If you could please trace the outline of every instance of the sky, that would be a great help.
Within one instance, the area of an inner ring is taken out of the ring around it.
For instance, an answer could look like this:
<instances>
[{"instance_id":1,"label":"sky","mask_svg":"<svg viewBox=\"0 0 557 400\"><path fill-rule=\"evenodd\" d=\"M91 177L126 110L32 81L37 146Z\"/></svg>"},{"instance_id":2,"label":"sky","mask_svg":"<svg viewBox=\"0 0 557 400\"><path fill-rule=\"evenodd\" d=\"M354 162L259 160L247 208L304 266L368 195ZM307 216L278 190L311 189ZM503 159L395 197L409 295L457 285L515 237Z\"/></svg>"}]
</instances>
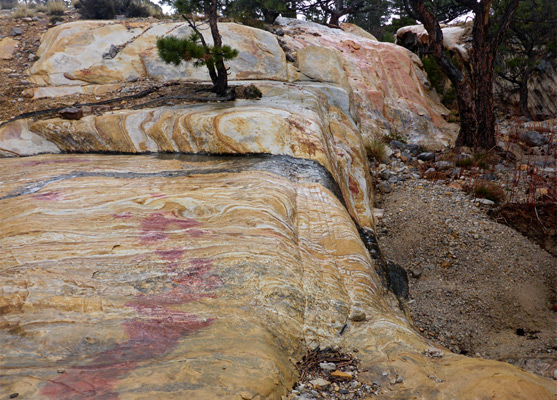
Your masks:
<instances>
[{"instance_id":1,"label":"sky","mask_svg":"<svg viewBox=\"0 0 557 400\"><path fill-rule=\"evenodd\" d=\"M154 2L162 6L163 11L165 14L169 14L171 10L171 7L167 5L163 5L159 4L161 3L160 0L153 0Z\"/></svg>"}]
</instances>

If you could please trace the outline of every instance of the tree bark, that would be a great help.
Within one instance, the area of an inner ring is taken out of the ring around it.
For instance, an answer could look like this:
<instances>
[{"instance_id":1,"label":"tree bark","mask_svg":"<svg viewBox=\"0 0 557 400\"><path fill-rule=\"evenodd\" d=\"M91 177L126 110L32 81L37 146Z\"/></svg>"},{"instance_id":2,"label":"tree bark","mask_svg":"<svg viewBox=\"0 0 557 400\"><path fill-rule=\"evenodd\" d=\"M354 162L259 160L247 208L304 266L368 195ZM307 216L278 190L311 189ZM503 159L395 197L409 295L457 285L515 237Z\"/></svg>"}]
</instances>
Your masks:
<instances>
[{"instance_id":1,"label":"tree bark","mask_svg":"<svg viewBox=\"0 0 557 400\"><path fill-rule=\"evenodd\" d=\"M213 82L213 91L219 95L224 96L228 88L228 73L222 58L217 56L215 62L216 78ZM217 10L217 0L211 0L209 11L209 23L214 45L214 50L218 53L222 47L222 39L218 29L217 21L218 17Z\"/></svg>"},{"instance_id":2,"label":"tree bark","mask_svg":"<svg viewBox=\"0 0 557 400\"><path fill-rule=\"evenodd\" d=\"M471 71L471 79L473 87L473 94L476 105L476 132L470 135L466 132L466 137L460 138L462 143L475 149L480 148L490 148L494 147L496 143L495 134L495 117L493 105L494 62L496 49L492 47L494 43L489 37L491 1L480 1L476 7L473 31L473 47L470 55Z\"/></svg>"},{"instance_id":3,"label":"tree bark","mask_svg":"<svg viewBox=\"0 0 557 400\"><path fill-rule=\"evenodd\" d=\"M533 119L528 107L528 81L531 75L533 68L531 67L527 67L521 78L519 89L519 105L520 113L524 116L530 119Z\"/></svg>"}]
</instances>

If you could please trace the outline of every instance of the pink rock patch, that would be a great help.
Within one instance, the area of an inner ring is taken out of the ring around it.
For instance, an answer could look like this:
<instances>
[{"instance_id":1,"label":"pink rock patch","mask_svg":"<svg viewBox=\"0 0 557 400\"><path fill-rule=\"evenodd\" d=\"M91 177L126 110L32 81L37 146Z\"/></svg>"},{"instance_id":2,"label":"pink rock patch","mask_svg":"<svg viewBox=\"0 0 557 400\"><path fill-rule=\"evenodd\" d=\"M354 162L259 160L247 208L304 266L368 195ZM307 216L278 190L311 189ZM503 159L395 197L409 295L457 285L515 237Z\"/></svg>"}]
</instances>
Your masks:
<instances>
[{"instance_id":1,"label":"pink rock patch","mask_svg":"<svg viewBox=\"0 0 557 400\"><path fill-rule=\"evenodd\" d=\"M59 192L55 191L48 191L50 192L37 193L32 195L32 197L38 200L45 201L55 201L63 199L62 195Z\"/></svg>"}]
</instances>

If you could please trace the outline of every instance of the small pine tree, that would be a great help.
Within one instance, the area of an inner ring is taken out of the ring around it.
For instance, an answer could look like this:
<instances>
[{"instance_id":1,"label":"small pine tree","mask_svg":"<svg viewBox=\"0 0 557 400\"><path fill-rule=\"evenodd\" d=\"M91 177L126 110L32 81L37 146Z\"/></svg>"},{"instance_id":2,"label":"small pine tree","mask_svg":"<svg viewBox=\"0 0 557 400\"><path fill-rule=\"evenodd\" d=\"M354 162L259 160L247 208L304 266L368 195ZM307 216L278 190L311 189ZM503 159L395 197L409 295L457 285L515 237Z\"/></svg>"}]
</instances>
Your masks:
<instances>
[{"instance_id":1,"label":"small pine tree","mask_svg":"<svg viewBox=\"0 0 557 400\"><path fill-rule=\"evenodd\" d=\"M179 38L170 36L157 39L157 46L160 56L165 63L172 63L177 65L182 61L189 62L193 60L196 67L203 66L207 67L213 86L213 91L222 96L226 95L228 87L228 73L224 63L234 58L238 55L238 51L226 45L222 45L222 39L218 30L217 21L217 0L211 0L203 4L205 13L208 15L208 20L214 44L212 47L208 45L193 19L183 14L182 15L194 33L187 38ZM183 1L177 0L173 5L180 11L191 12L195 11L195 6L201 5L192 1L184 0Z\"/></svg>"},{"instance_id":2,"label":"small pine tree","mask_svg":"<svg viewBox=\"0 0 557 400\"><path fill-rule=\"evenodd\" d=\"M187 38L178 38L174 36L162 37L157 40L157 46L159 55L164 62L178 65L183 61L188 62L192 62L195 67L207 66L213 85L215 85L215 91L220 95L224 95L226 91L227 87L219 91L216 87L218 83L218 74L215 67L218 62L228 61L234 58L238 55L238 51L224 44L222 47L203 45L200 39L200 34L194 32Z\"/></svg>"}]
</instances>

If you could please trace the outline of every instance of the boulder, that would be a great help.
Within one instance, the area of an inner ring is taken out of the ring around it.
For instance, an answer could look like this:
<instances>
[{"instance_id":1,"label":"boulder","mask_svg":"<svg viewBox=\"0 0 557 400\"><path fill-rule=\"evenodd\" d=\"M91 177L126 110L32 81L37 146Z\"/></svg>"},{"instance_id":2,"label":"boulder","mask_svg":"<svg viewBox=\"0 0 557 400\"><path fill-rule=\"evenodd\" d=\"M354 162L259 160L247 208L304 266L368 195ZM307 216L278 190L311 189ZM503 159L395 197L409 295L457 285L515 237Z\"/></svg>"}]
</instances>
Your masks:
<instances>
[{"instance_id":1,"label":"boulder","mask_svg":"<svg viewBox=\"0 0 557 400\"><path fill-rule=\"evenodd\" d=\"M548 143L548 138L536 131L528 131L520 133L520 140L524 142L529 146L531 147L542 146Z\"/></svg>"}]
</instances>

